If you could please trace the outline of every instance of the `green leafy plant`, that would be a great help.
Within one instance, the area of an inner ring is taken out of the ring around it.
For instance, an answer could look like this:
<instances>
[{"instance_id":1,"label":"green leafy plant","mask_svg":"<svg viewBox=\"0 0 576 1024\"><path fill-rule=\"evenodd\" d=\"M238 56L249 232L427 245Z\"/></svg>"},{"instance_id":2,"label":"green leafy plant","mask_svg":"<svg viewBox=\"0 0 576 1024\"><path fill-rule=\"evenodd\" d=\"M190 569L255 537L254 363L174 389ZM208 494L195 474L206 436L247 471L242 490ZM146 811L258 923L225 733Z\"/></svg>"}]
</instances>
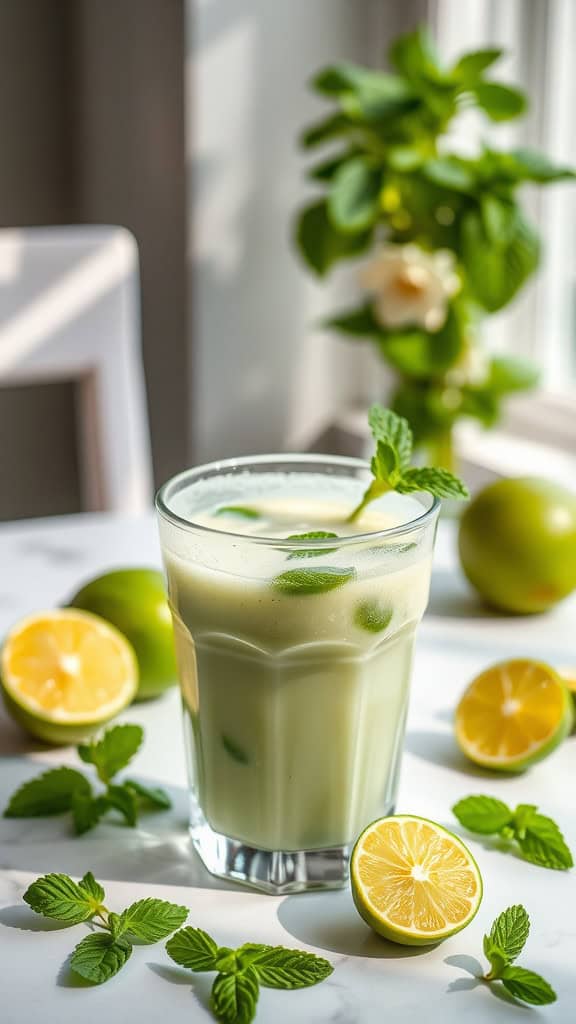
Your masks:
<instances>
[{"instance_id":1,"label":"green leafy plant","mask_svg":"<svg viewBox=\"0 0 576 1024\"><path fill-rule=\"evenodd\" d=\"M144 808L160 811L171 808L171 799L162 788L148 786L134 779L125 779L121 782L114 781L117 773L128 765L141 746L144 734L140 726L132 724L114 726L104 732L101 738L79 746L77 750L82 761L94 767L98 778L105 787L101 792L95 792L89 779L81 772L65 766L49 770L26 782L11 796L3 816L14 818L42 817L71 812L75 835L81 835L96 826L105 813L111 810L119 812L126 824L133 827L137 825L139 811Z\"/></svg>"},{"instance_id":2,"label":"green leafy plant","mask_svg":"<svg viewBox=\"0 0 576 1024\"><path fill-rule=\"evenodd\" d=\"M211 1005L215 1017L226 1024L249 1024L255 1016L260 986L278 989L297 989L317 984L329 976L334 970L328 961L314 954L303 951L253 943L246 943L236 949L218 946L214 939L200 928L186 927L174 934L166 944L167 953L177 964L194 972L218 972L212 987Z\"/></svg>"},{"instance_id":3,"label":"green leafy plant","mask_svg":"<svg viewBox=\"0 0 576 1024\"><path fill-rule=\"evenodd\" d=\"M471 832L487 835L496 835L516 843L524 859L540 866L561 870L573 868L573 857L557 824L550 818L539 813L536 805L519 804L514 811L501 800L485 795L474 795L462 799L453 806L452 811L460 823Z\"/></svg>"},{"instance_id":4,"label":"green leafy plant","mask_svg":"<svg viewBox=\"0 0 576 1024\"><path fill-rule=\"evenodd\" d=\"M523 949L529 933L530 923L527 912L522 905L515 905L508 908L494 921L489 935L485 935L483 942L484 953L490 964L490 969L482 979L490 983L500 981L511 995L518 1000L534 1005L543 1005L556 1001L556 994L547 981L536 973L513 964Z\"/></svg>"},{"instance_id":5,"label":"green leafy plant","mask_svg":"<svg viewBox=\"0 0 576 1024\"><path fill-rule=\"evenodd\" d=\"M464 157L454 150L447 133L459 112L475 107L491 122L506 121L524 114L528 102L521 90L492 78L492 67L503 54L498 47L469 52L448 68L442 64L424 27L395 40L389 51L390 74L346 63L322 68L311 81L312 89L332 105L326 117L305 130L300 143L306 152L330 145L330 155L308 169L308 175L322 193L298 214L295 239L303 260L319 277L344 260L370 254L373 259L363 278L366 297L358 307L330 318L328 326L347 337L372 342L398 377L392 406L411 422L417 445L427 445L434 463L451 469L453 425L461 417L472 417L489 427L497 421L505 396L536 385L537 374L533 366L517 359L486 355L479 342L479 325L484 316L502 309L516 296L539 265L540 241L526 218L517 193L527 183L538 186L575 178L573 169L552 164L542 153L521 148L505 151L483 143L476 155Z\"/></svg>"},{"instance_id":6,"label":"green leafy plant","mask_svg":"<svg viewBox=\"0 0 576 1024\"><path fill-rule=\"evenodd\" d=\"M89 934L77 944L70 959L71 970L93 984L101 984L117 974L131 956L134 939L140 944L156 943L182 926L188 915L188 908L155 898L146 898L135 902L118 914L109 910L104 904L105 890L89 871L78 883L66 874L53 873L40 877L28 887L23 899L36 913L71 926L86 922L101 930Z\"/></svg>"}]
</instances>

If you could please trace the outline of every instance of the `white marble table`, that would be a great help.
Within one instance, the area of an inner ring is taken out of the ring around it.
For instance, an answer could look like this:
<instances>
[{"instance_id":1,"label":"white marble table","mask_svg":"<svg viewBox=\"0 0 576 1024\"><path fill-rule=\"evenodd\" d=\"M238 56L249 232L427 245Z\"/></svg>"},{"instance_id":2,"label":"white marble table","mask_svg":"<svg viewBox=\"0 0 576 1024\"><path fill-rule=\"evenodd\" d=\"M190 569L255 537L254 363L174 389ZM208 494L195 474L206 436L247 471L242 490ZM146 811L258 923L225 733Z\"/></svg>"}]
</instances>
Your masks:
<instances>
[{"instance_id":1,"label":"white marble table","mask_svg":"<svg viewBox=\"0 0 576 1024\"><path fill-rule=\"evenodd\" d=\"M62 964L86 929L49 929L19 899L31 879L50 870L78 875L90 868L106 885L110 903L116 910L142 895L158 895L190 906L189 922L205 927L223 944L236 945L247 939L298 946L325 954L336 967L332 977L316 988L293 993L263 991L256 1022L275 1024L330 1022L341 1024L373 1024L377 1021L480 1024L485 1021L506 1024L528 1018L573 1024L576 1017L576 874L550 872L496 851L489 841L469 840L486 882L483 906L468 929L435 949L417 952L386 944L371 933L357 916L348 891L277 898L250 893L210 878L191 851L186 834L186 797L177 694L173 692L162 701L130 709L122 718L145 725L146 744L133 772L168 786L174 797L173 812L148 816L138 832L108 823L78 840L69 838L65 819L0 820L0 1014L1 1024L94 1024L104 1018L108 1024L147 1024L167 1016L174 1022L210 1021L206 1005L211 975L183 975L171 966L161 944L137 949L129 964L114 980L97 989L74 986ZM501 619L482 613L456 572L451 523L441 524L431 603L420 634L398 810L410 811L454 826L449 809L456 799L470 792L490 792L510 802L534 802L560 821L570 845L576 850L576 737L524 777L494 778L466 764L453 745L450 720L455 700L470 677L489 662L505 656L535 654L559 664L576 664L576 601L568 602L550 615L532 619ZM26 612L65 601L81 580L113 566L160 563L153 519L121 520L99 515L0 525L0 632ZM482 936L496 914L512 902L524 902L532 918L532 930L522 962L545 975L557 990L559 1002L541 1010L521 1009L474 979L482 961ZM0 806L17 785L47 764L76 763L73 750L47 750L25 737L0 712Z\"/></svg>"}]
</instances>

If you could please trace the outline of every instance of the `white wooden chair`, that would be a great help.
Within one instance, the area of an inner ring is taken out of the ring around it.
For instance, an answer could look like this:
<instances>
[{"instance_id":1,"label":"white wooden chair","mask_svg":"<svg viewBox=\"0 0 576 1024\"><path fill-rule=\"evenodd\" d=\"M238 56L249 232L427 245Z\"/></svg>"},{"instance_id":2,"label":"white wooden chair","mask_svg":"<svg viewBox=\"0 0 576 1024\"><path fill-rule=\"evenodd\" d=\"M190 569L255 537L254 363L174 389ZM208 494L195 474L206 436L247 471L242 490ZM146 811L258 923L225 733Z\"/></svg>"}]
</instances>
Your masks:
<instances>
[{"instance_id":1,"label":"white wooden chair","mask_svg":"<svg viewBox=\"0 0 576 1024\"><path fill-rule=\"evenodd\" d=\"M127 514L139 513L150 505L152 494L151 460L140 337L138 250L133 236L124 228L104 226L0 229L0 387L71 379L79 384L78 443L82 504L85 511L107 510Z\"/></svg>"}]
</instances>

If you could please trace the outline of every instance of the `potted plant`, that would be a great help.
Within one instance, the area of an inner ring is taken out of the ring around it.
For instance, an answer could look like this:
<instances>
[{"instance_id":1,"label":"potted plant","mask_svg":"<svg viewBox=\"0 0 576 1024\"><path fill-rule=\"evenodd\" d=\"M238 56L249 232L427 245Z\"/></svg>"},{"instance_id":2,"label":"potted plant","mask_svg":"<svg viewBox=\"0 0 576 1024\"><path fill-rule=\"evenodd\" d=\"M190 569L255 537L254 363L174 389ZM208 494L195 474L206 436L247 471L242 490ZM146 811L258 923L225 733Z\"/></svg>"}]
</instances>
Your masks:
<instances>
[{"instance_id":1,"label":"potted plant","mask_svg":"<svg viewBox=\"0 0 576 1024\"><path fill-rule=\"evenodd\" d=\"M539 238L523 212L519 191L527 183L542 185L576 177L572 169L554 166L542 153L529 149L502 150L483 143L473 157L458 154L448 134L454 118L464 109L477 108L493 123L516 118L526 110L526 97L519 89L492 79L491 68L503 53L495 47L466 53L451 68L442 65L424 28L398 38L389 50L392 74L345 63L320 69L311 84L333 106L326 117L303 132L301 144L306 151L329 145L335 147L329 156L308 169L308 177L319 186L322 194L297 215L296 241L304 261L320 278L344 259L369 257L358 279L364 296L356 308L335 314L327 326L351 338L373 342L385 362L396 372L393 408L410 420L417 441L434 463L453 469L453 426L462 417L472 417L489 427L497 421L506 395L535 385L537 369L522 359L490 355L482 344L480 328L486 315L499 311L514 299L537 268L540 257Z\"/></svg>"}]
</instances>

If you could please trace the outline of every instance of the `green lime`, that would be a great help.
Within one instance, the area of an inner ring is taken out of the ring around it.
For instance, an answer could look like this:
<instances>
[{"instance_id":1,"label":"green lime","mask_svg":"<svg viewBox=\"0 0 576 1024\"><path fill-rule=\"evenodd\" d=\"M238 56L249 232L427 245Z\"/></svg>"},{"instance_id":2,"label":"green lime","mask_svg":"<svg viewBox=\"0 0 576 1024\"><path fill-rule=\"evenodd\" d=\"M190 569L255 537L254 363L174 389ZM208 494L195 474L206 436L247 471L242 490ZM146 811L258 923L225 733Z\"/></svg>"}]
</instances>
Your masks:
<instances>
[{"instance_id":1,"label":"green lime","mask_svg":"<svg viewBox=\"0 0 576 1024\"><path fill-rule=\"evenodd\" d=\"M350 866L352 894L357 910L369 926L386 939L404 945L427 945L439 942L459 931L471 922L481 903L483 891L482 879L476 861L461 839L433 821L411 815L396 815L376 820L364 830L353 849Z\"/></svg>"},{"instance_id":2,"label":"green lime","mask_svg":"<svg viewBox=\"0 0 576 1024\"><path fill-rule=\"evenodd\" d=\"M177 681L172 622L162 574L154 569L137 568L113 571L96 578L89 582L79 590L70 603L74 607L97 614L111 623L127 637L136 652L140 675L136 699L148 699L158 696Z\"/></svg>"},{"instance_id":3,"label":"green lime","mask_svg":"<svg viewBox=\"0 0 576 1024\"><path fill-rule=\"evenodd\" d=\"M562 486L537 478L511 478L497 481L484 489L474 498L463 514L459 534L459 550L462 567L468 579L486 601L497 608L514 613L533 613L545 611L576 589L576 496Z\"/></svg>"}]
</instances>

